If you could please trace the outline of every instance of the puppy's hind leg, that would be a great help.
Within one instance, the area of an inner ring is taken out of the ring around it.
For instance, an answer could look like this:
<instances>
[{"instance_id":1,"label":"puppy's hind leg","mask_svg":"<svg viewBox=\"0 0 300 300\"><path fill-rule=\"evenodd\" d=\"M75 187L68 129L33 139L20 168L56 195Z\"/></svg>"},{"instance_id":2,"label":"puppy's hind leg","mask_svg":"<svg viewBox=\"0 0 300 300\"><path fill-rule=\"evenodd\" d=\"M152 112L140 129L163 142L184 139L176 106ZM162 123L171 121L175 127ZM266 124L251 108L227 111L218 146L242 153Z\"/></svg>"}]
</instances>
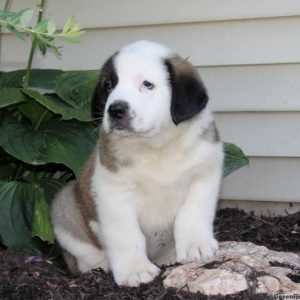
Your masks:
<instances>
[{"instance_id":1,"label":"puppy's hind leg","mask_svg":"<svg viewBox=\"0 0 300 300\"><path fill-rule=\"evenodd\" d=\"M68 266L71 272L75 274L79 272L83 273L95 268L100 267L108 271L108 264L104 250L99 247L91 237L91 230L84 221L82 214L76 201L76 196L74 193L74 189L76 182L72 182L59 193L54 200L51 213L55 235L59 243L63 250L63 255Z\"/></svg>"},{"instance_id":2,"label":"puppy's hind leg","mask_svg":"<svg viewBox=\"0 0 300 300\"><path fill-rule=\"evenodd\" d=\"M79 275L80 273L79 269L78 268L77 259L71 254L66 250L62 250L62 254L65 261L70 271L73 275Z\"/></svg>"}]
</instances>

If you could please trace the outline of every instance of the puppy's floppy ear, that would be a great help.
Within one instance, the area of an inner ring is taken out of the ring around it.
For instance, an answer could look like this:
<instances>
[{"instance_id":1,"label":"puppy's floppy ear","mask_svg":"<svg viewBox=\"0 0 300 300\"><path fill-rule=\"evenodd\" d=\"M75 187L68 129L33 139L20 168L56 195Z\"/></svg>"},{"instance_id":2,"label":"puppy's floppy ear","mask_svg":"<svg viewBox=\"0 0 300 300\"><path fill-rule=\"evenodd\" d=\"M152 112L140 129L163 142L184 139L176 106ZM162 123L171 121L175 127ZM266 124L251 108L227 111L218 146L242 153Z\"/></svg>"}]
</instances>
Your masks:
<instances>
[{"instance_id":1,"label":"puppy's floppy ear","mask_svg":"<svg viewBox=\"0 0 300 300\"><path fill-rule=\"evenodd\" d=\"M118 83L118 77L115 70L114 63L114 57L118 54L116 53L110 57L105 63L102 68L100 72L100 77L96 86L93 94L91 98L91 110L92 120L94 124L98 126L102 123L102 119L104 115L105 107L107 100L108 96Z\"/></svg>"},{"instance_id":2,"label":"puppy's floppy ear","mask_svg":"<svg viewBox=\"0 0 300 300\"><path fill-rule=\"evenodd\" d=\"M171 107L171 116L173 121L176 125L183 121L191 118L196 115L202 110L204 109L208 101L208 97L207 92L197 72L190 63L178 56L173 57L165 60L165 64L167 69L169 73L170 82L172 90Z\"/></svg>"},{"instance_id":3,"label":"puppy's floppy ear","mask_svg":"<svg viewBox=\"0 0 300 300\"><path fill-rule=\"evenodd\" d=\"M101 101L103 102L100 101L101 97L100 87L100 83L98 83L95 89L91 98L91 112L92 120L93 124L97 126L100 124L101 124L104 112L105 104L105 102Z\"/></svg>"}]
</instances>

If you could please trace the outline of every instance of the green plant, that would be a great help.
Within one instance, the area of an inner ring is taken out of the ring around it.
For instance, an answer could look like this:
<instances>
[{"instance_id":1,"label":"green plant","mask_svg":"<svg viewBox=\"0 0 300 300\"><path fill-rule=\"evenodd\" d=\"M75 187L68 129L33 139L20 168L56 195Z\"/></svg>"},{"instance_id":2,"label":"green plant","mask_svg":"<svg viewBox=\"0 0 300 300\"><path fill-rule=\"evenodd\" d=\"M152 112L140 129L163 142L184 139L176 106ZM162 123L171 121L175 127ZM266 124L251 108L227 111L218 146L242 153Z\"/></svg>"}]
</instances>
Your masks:
<instances>
[{"instance_id":1,"label":"green plant","mask_svg":"<svg viewBox=\"0 0 300 300\"><path fill-rule=\"evenodd\" d=\"M49 205L56 192L70 180L77 178L82 165L94 147L99 135L90 121L90 98L98 76L98 71L72 71L31 69L32 58L36 47L44 54L48 49L59 55L59 49L55 43L56 39L61 38L68 41L74 42L74 37L82 33L78 25L73 26L71 17L67 21L62 33L56 33L54 22L42 20L42 16L45 0L41 0L40 5L40 10L36 27L29 27L29 20L32 15L31 10L25 10L16 13L7 11L0 11L0 24L8 29L19 38L30 37L32 41L32 45L26 70L20 70L8 72L0 72L0 241L6 246L17 249L22 249L36 253L41 253L51 249L54 242L53 232L49 216ZM224 172L224 176L247 164L248 160L240 149L234 145L225 143L225 151L226 155Z\"/></svg>"},{"instance_id":2,"label":"green plant","mask_svg":"<svg viewBox=\"0 0 300 300\"><path fill-rule=\"evenodd\" d=\"M77 42L74 38L84 33L78 25L73 26L73 17L69 17L61 33L57 32L52 21L42 19L45 4L45 0L41 0L38 4L39 9L36 26L30 25L34 10L26 9L19 12L0 11L0 25L10 31L16 36L21 39L31 38L31 47L26 70L21 70L9 72L0 72L0 239L2 243L9 247L40 253L48 248L48 243L53 245L54 239L52 227L50 222L48 206L54 195L67 181L78 175L79 169L93 147L97 138L97 134L90 122L89 109L89 98L98 74L92 71L82 72L64 72L60 70L32 70L31 65L36 48L44 55L49 50L60 56L60 48L56 44L57 38L72 43ZM79 82L74 86L69 86L75 81ZM47 93L42 93L40 89L47 90ZM5 10L10 2L6 1Z\"/></svg>"}]
</instances>

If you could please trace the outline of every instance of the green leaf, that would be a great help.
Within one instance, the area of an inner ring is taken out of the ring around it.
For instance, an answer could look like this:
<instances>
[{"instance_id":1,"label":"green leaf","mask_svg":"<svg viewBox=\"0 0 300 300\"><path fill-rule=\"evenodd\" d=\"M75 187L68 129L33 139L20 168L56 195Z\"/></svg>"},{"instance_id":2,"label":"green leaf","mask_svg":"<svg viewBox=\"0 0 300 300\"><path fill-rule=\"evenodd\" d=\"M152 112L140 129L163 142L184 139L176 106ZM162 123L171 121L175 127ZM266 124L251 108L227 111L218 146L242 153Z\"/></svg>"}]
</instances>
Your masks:
<instances>
[{"instance_id":1,"label":"green leaf","mask_svg":"<svg viewBox=\"0 0 300 300\"><path fill-rule=\"evenodd\" d=\"M4 10L0 10L0 18L7 17L15 16L16 13L14 12Z\"/></svg>"},{"instance_id":2,"label":"green leaf","mask_svg":"<svg viewBox=\"0 0 300 300\"><path fill-rule=\"evenodd\" d=\"M20 19L20 23L22 27L27 28L29 25L32 19L34 12L32 9L28 9L24 11L23 12Z\"/></svg>"},{"instance_id":3,"label":"green leaf","mask_svg":"<svg viewBox=\"0 0 300 300\"><path fill-rule=\"evenodd\" d=\"M36 41L38 49L39 49L43 56L44 55L45 55L47 51L47 47L46 45L39 35L36 36Z\"/></svg>"},{"instance_id":4,"label":"green leaf","mask_svg":"<svg viewBox=\"0 0 300 300\"><path fill-rule=\"evenodd\" d=\"M71 106L78 109L82 109L89 110L90 104L90 98L96 85L97 79L98 81L99 72L95 71L72 71L74 72L69 72L57 77L56 82L56 86L55 90L59 97Z\"/></svg>"},{"instance_id":5,"label":"green leaf","mask_svg":"<svg viewBox=\"0 0 300 300\"><path fill-rule=\"evenodd\" d=\"M45 54L47 50L49 50L55 54L56 56L60 56L61 54L59 50L62 47L59 47L55 46L55 42L54 37L40 34L36 34L36 38L37 44L39 48L43 55Z\"/></svg>"},{"instance_id":6,"label":"green leaf","mask_svg":"<svg viewBox=\"0 0 300 300\"><path fill-rule=\"evenodd\" d=\"M72 16L70 16L67 20L65 24L62 32L65 33L69 31L73 25L73 23L74 17Z\"/></svg>"},{"instance_id":7,"label":"green leaf","mask_svg":"<svg viewBox=\"0 0 300 300\"><path fill-rule=\"evenodd\" d=\"M17 70L19 71L1 72L0 73L0 87L21 87L22 85L22 79L25 75L25 70Z\"/></svg>"},{"instance_id":8,"label":"green leaf","mask_svg":"<svg viewBox=\"0 0 300 300\"><path fill-rule=\"evenodd\" d=\"M5 119L0 130L0 146L7 152L16 158L32 165L42 165L48 163L60 163L70 168L78 176L82 165L86 160L93 149L97 139L97 133L92 125L88 123L81 123L77 121L65 121L59 122L55 118L46 122L36 131L26 124L22 124L12 119Z\"/></svg>"},{"instance_id":9,"label":"green leaf","mask_svg":"<svg viewBox=\"0 0 300 300\"><path fill-rule=\"evenodd\" d=\"M57 192L65 183L51 178L41 180L34 183L28 183L16 181L8 182L0 181L0 238L3 244L11 248L23 250L40 254L42 250L45 250L45 245L39 240L32 236L37 236L42 240L53 243L53 231L50 220L49 211L49 204Z\"/></svg>"},{"instance_id":10,"label":"green leaf","mask_svg":"<svg viewBox=\"0 0 300 300\"><path fill-rule=\"evenodd\" d=\"M249 164L249 161L247 157L240 148L233 144L228 143L224 143L224 147L225 157L223 175L224 177L228 175L238 169Z\"/></svg>"},{"instance_id":11,"label":"green leaf","mask_svg":"<svg viewBox=\"0 0 300 300\"><path fill-rule=\"evenodd\" d=\"M55 86L55 79L60 75L64 74L64 71L56 69L32 69L30 75L29 87L43 88L53 90ZM0 87L22 87L23 81L22 81L25 74L26 70L18 70L16 71L4 72L0 72Z\"/></svg>"},{"instance_id":12,"label":"green leaf","mask_svg":"<svg viewBox=\"0 0 300 300\"><path fill-rule=\"evenodd\" d=\"M64 42L71 44L77 44L81 43L81 41L74 39L73 39L69 37L61 36L57 36L57 39L62 40Z\"/></svg>"},{"instance_id":13,"label":"green leaf","mask_svg":"<svg viewBox=\"0 0 300 300\"><path fill-rule=\"evenodd\" d=\"M29 87L43 88L46 89L54 90L55 85L55 81L58 76L64 74L64 71L57 69L33 69L30 76Z\"/></svg>"},{"instance_id":14,"label":"green leaf","mask_svg":"<svg viewBox=\"0 0 300 300\"><path fill-rule=\"evenodd\" d=\"M86 32L79 29L81 28L79 28L77 29L72 30L67 33L65 33L63 37L68 38L76 37L80 36Z\"/></svg>"},{"instance_id":15,"label":"green leaf","mask_svg":"<svg viewBox=\"0 0 300 300\"><path fill-rule=\"evenodd\" d=\"M47 26L47 30L49 35L51 35L56 31L56 27L54 22L50 20L49 19Z\"/></svg>"},{"instance_id":16,"label":"green leaf","mask_svg":"<svg viewBox=\"0 0 300 300\"><path fill-rule=\"evenodd\" d=\"M43 20L41 21L40 21L34 29L36 32L41 33L45 33L47 29L48 21L49 20Z\"/></svg>"},{"instance_id":17,"label":"green leaf","mask_svg":"<svg viewBox=\"0 0 300 300\"><path fill-rule=\"evenodd\" d=\"M0 232L1 242L8 247L16 249L21 249L29 252L40 253L39 249L39 245L36 241L32 239L31 230L31 222L33 215L33 211L35 200L39 197L40 191L36 186L27 183L14 181L10 182L2 182L0 184Z\"/></svg>"},{"instance_id":18,"label":"green leaf","mask_svg":"<svg viewBox=\"0 0 300 300\"><path fill-rule=\"evenodd\" d=\"M5 88L0 88L0 108L1 108L14 104L22 102L26 100L26 98L20 90L21 89L10 87L3 87Z\"/></svg>"},{"instance_id":19,"label":"green leaf","mask_svg":"<svg viewBox=\"0 0 300 300\"><path fill-rule=\"evenodd\" d=\"M28 118L30 120L33 127L34 127L41 122L40 121L45 119L45 117L48 112L48 110L43 106L38 103L32 99L28 97L27 96L27 101L22 103L17 106L18 110L22 112L22 114ZM47 119L51 116L49 115Z\"/></svg>"},{"instance_id":20,"label":"green leaf","mask_svg":"<svg viewBox=\"0 0 300 300\"><path fill-rule=\"evenodd\" d=\"M50 243L54 243L54 235L50 217L49 207L53 200L56 194L66 183L53 178L45 178L43 179L38 179L37 183L41 189L43 194L36 202L34 208L32 224L32 236L38 236L41 240L46 241Z\"/></svg>"},{"instance_id":21,"label":"green leaf","mask_svg":"<svg viewBox=\"0 0 300 300\"><path fill-rule=\"evenodd\" d=\"M22 33L17 30L16 28L11 25L7 25L6 28L18 38L22 40L26 40L25 39Z\"/></svg>"},{"instance_id":22,"label":"green leaf","mask_svg":"<svg viewBox=\"0 0 300 300\"><path fill-rule=\"evenodd\" d=\"M72 107L68 105L64 102L58 97L54 94L50 95L42 95L39 93L33 90L27 89L23 89L23 92L30 97L54 113L57 114L61 115L64 120L76 119L80 121L87 122L91 121L91 117L90 106L88 108L82 109L77 109Z\"/></svg>"},{"instance_id":23,"label":"green leaf","mask_svg":"<svg viewBox=\"0 0 300 300\"><path fill-rule=\"evenodd\" d=\"M50 219L49 209L47 201L43 192L41 192L39 196L36 200L35 202L33 214L32 227L32 236L36 236L40 238L42 241L46 241L50 243L54 243L54 234Z\"/></svg>"},{"instance_id":24,"label":"green leaf","mask_svg":"<svg viewBox=\"0 0 300 300\"><path fill-rule=\"evenodd\" d=\"M18 13L13 16L9 18L9 25L13 27L19 26L20 25L20 21L21 15L22 14Z\"/></svg>"}]
</instances>

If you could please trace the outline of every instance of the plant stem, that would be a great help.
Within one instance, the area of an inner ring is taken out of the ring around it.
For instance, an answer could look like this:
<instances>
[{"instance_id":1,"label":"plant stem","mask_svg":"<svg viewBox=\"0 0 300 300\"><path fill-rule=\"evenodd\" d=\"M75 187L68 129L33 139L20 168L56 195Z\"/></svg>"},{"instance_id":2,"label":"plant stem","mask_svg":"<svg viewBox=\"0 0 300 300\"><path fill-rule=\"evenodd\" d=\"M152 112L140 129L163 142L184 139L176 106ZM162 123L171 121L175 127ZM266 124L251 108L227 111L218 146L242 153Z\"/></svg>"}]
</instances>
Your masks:
<instances>
[{"instance_id":1,"label":"plant stem","mask_svg":"<svg viewBox=\"0 0 300 300\"><path fill-rule=\"evenodd\" d=\"M31 48L27 65L25 75L23 79L23 86L24 88L28 88L29 78L30 80L30 75L32 64L34 53L36 48L37 42L35 37L33 37L32 42ZM41 21L43 16L44 8L46 1L47 0L40 0L40 3L37 5L39 9L37 24Z\"/></svg>"},{"instance_id":2,"label":"plant stem","mask_svg":"<svg viewBox=\"0 0 300 300\"><path fill-rule=\"evenodd\" d=\"M41 116L36 124L33 129L35 130L33 131L37 131L39 128L43 120L47 114L48 112L48 110L45 110L45 111Z\"/></svg>"}]
</instances>

